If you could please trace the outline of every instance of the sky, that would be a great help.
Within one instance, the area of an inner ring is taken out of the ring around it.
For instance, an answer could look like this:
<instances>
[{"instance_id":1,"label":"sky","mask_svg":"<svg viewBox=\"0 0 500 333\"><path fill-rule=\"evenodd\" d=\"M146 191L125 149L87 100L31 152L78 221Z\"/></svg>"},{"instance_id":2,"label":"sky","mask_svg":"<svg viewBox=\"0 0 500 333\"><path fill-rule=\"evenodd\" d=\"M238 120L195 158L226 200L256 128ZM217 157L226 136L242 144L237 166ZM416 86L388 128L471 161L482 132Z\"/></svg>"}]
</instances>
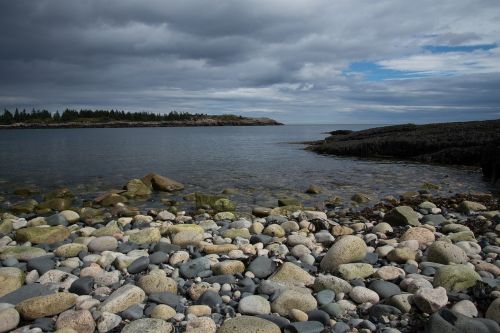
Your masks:
<instances>
[{"instance_id":1,"label":"sky","mask_svg":"<svg viewBox=\"0 0 500 333\"><path fill-rule=\"evenodd\" d=\"M237 1L151 0L147 1L115 0L13 0L0 0L0 108L44 108L54 112L68 108L115 109L133 111L168 112L172 110L213 114L231 113L255 117L270 117L286 123L358 123L363 124L418 123L494 119L500 118L500 0L376 0L253 0Z\"/></svg>"}]
</instances>

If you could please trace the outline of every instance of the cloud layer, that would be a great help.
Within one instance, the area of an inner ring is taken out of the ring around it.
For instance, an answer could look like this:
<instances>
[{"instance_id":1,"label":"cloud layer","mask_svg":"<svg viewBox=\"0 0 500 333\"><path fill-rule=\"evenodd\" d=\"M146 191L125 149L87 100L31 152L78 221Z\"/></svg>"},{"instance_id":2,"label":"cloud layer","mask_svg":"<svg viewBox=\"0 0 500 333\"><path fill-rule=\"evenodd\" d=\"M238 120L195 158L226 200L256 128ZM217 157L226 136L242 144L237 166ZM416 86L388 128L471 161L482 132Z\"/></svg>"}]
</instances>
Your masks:
<instances>
[{"instance_id":1,"label":"cloud layer","mask_svg":"<svg viewBox=\"0 0 500 333\"><path fill-rule=\"evenodd\" d=\"M439 2L424 0L412 3L405 1L300 0L200 1L151 1L111 0L105 1L18 0L0 2L0 107L43 107L53 110L68 107L112 108L166 112L172 110L213 113L235 113L256 116L268 116L287 122L332 123L375 123L444 121L500 118L500 6L496 0L448 0ZM370 68L354 69L353 63L367 63Z\"/></svg>"}]
</instances>

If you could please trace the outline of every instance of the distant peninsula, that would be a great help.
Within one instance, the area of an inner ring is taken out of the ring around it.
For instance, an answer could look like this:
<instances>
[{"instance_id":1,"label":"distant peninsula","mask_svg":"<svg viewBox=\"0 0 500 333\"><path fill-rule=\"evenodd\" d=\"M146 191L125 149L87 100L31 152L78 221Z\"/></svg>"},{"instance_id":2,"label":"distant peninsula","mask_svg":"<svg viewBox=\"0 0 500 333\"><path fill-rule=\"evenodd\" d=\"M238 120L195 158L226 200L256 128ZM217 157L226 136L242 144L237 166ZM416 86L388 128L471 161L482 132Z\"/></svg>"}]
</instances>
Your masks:
<instances>
[{"instance_id":1,"label":"distant peninsula","mask_svg":"<svg viewBox=\"0 0 500 333\"><path fill-rule=\"evenodd\" d=\"M348 131L344 130L329 132L330 136L323 140L309 143L308 149L321 154L375 158L384 158L410 160L427 163L453 165L480 166L484 175L500 188L500 120L496 120L444 123L440 123L423 125L407 124L381 127L358 131Z\"/></svg>"},{"instance_id":2,"label":"distant peninsula","mask_svg":"<svg viewBox=\"0 0 500 333\"><path fill-rule=\"evenodd\" d=\"M58 112L52 113L46 110L32 110L28 112L25 110L20 111L17 109L13 111L5 109L0 116L0 129L34 129L57 128L111 128L134 127L183 127L206 126L263 126L284 125L275 120L268 118L259 118L245 117L231 114L215 115L211 115L200 113L193 114L185 112L172 111L168 113L132 112L128 112L115 110L75 110L67 109L60 113Z\"/></svg>"}]
</instances>

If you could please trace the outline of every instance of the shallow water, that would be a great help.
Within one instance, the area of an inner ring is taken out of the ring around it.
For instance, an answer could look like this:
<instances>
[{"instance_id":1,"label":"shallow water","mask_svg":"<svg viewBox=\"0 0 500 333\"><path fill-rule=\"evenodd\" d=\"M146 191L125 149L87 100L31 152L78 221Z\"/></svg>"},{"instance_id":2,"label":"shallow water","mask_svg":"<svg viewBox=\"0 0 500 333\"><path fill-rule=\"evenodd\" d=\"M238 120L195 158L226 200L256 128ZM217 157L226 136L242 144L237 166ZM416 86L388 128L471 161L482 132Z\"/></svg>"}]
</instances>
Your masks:
<instances>
[{"instance_id":1,"label":"shallow water","mask_svg":"<svg viewBox=\"0 0 500 333\"><path fill-rule=\"evenodd\" d=\"M389 161L364 160L323 156L304 150L304 145L289 143L321 139L327 136L325 132L340 129L361 129L374 127L369 125L287 125L266 127L218 127L75 129L0 130L0 195L7 196L14 186L33 184L45 190L61 186L67 186L89 198L109 188L120 188L128 179L141 177L149 172L156 172L185 183L187 187L184 193L198 190L216 193L226 188L236 188L240 191L234 198L244 206L270 203L279 195L296 195L305 203L313 203L332 195L348 198L355 192L362 192L376 198L389 194L396 194L420 189L424 182L437 183L443 187L438 194L445 195L456 192L481 191L493 191L488 183L483 181L479 170ZM327 189L321 196L310 196L303 193L311 183Z\"/></svg>"}]
</instances>

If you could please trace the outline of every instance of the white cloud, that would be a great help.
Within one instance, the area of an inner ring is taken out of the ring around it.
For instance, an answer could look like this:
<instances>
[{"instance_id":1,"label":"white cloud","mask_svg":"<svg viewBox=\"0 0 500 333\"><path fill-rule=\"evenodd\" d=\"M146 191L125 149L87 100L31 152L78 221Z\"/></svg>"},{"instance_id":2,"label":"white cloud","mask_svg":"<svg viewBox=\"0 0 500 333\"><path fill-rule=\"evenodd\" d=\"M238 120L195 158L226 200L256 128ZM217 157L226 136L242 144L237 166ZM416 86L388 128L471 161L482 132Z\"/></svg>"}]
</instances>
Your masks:
<instances>
[{"instance_id":1,"label":"white cloud","mask_svg":"<svg viewBox=\"0 0 500 333\"><path fill-rule=\"evenodd\" d=\"M496 73L500 73L500 47L488 50L478 50L471 52L456 52L434 53L419 54L406 57L380 61L377 64L386 69L425 74L473 74Z\"/></svg>"}]
</instances>

